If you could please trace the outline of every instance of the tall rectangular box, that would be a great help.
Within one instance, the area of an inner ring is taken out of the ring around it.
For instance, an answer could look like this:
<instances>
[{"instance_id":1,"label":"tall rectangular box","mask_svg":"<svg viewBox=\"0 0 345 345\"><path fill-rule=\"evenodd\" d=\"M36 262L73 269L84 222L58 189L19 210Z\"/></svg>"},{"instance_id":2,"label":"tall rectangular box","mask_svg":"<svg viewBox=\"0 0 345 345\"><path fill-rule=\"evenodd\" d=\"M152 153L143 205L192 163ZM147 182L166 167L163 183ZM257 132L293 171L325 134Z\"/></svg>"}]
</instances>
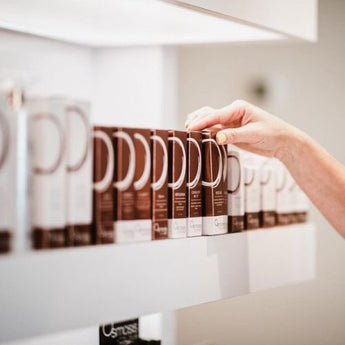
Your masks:
<instances>
[{"instance_id":1,"label":"tall rectangular box","mask_svg":"<svg viewBox=\"0 0 345 345\"><path fill-rule=\"evenodd\" d=\"M151 189L152 193L151 197L152 213L152 236L153 240L164 239L168 239L168 132L165 130L152 129L151 134Z\"/></svg>"},{"instance_id":2,"label":"tall rectangular box","mask_svg":"<svg viewBox=\"0 0 345 345\"><path fill-rule=\"evenodd\" d=\"M202 132L188 132L187 135L187 237L202 236Z\"/></svg>"},{"instance_id":3,"label":"tall rectangular box","mask_svg":"<svg viewBox=\"0 0 345 345\"><path fill-rule=\"evenodd\" d=\"M260 180L259 167L252 165L245 165L244 169L245 175L245 226L246 230L258 229L260 226L259 216L260 208Z\"/></svg>"},{"instance_id":4,"label":"tall rectangular box","mask_svg":"<svg viewBox=\"0 0 345 345\"><path fill-rule=\"evenodd\" d=\"M228 194L228 232L230 233L239 232L244 230L245 199L244 190L244 177L243 154L240 149L232 145L228 145L227 163L228 173L228 186L227 190Z\"/></svg>"},{"instance_id":5,"label":"tall rectangular box","mask_svg":"<svg viewBox=\"0 0 345 345\"><path fill-rule=\"evenodd\" d=\"M31 167L32 175L31 179L32 215L32 230L33 248L40 249L64 247L67 245L66 230L66 179L67 175L66 170L67 163L66 150L66 114L65 112L66 100L57 98L37 98L28 100L27 106L30 119L29 139L32 150L32 156Z\"/></svg>"},{"instance_id":6,"label":"tall rectangular box","mask_svg":"<svg viewBox=\"0 0 345 345\"><path fill-rule=\"evenodd\" d=\"M168 238L182 238L187 236L187 218L186 220L187 210L186 183L187 162L186 143L186 132L181 131L169 130L168 145L168 170L169 168L168 177L168 194L169 200L168 211Z\"/></svg>"},{"instance_id":7,"label":"tall rectangular box","mask_svg":"<svg viewBox=\"0 0 345 345\"><path fill-rule=\"evenodd\" d=\"M224 234L228 232L227 199L227 154L225 146L218 145L215 139L216 133L214 132L204 131L202 143L203 151L203 179L202 183L203 189L203 235L213 235Z\"/></svg>"},{"instance_id":8,"label":"tall rectangular box","mask_svg":"<svg viewBox=\"0 0 345 345\"><path fill-rule=\"evenodd\" d=\"M280 162L276 161L277 184L276 195L276 225L289 225L291 217L290 215L292 211L291 206L291 194L289 188L291 185L291 180L290 175L286 167Z\"/></svg>"},{"instance_id":9,"label":"tall rectangular box","mask_svg":"<svg viewBox=\"0 0 345 345\"><path fill-rule=\"evenodd\" d=\"M0 91L0 254L8 253L14 248L14 239L16 228L16 195L17 151L17 122L18 110L13 102L14 90L2 89Z\"/></svg>"},{"instance_id":10,"label":"tall rectangular box","mask_svg":"<svg viewBox=\"0 0 345 345\"><path fill-rule=\"evenodd\" d=\"M133 137L135 152L135 172L134 181L135 203L134 207L135 211L134 218L135 220L133 241L148 241L152 239L151 201L151 154L150 141L151 131L148 129L139 129L135 128Z\"/></svg>"},{"instance_id":11,"label":"tall rectangular box","mask_svg":"<svg viewBox=\"0 0 345 345\"><path fill-rule=\"evenodd\" d=\"M75 246L90 245L92 242L91 230L92 216L92 152L92 134L90 122L90 106L88 102L75 101L69 100L66 106L66 131L67 153L67 241L69 246Z\"/></svg>"},{"instance_id":12,"label":"tall rectangular box","mask_svg":"<svg viewBox=\"0 0 345 345\"><path fill-rule=\"evenodd\" d=\"M260 197L261 201L260 214L260 226L265 228L275 226L276 222L276 216L275 218L276 210L276 176L275 172L274 167L267 159L260 169Z\"/></svg>"},{"instance_id":13,"label":"tall rectangular box","mask_svg":"<svg viewBox=\"0 0 345 345\"><path fill-rule=\"evenodd\" d=\"M113 127L95 126L93 130L93 215L93 227L92 231L93 243L98 244L107 244L114 243L115 239L114 233L113 216L114 203L113 192L113 185L115 162L112 138L113 132Z\"/></svg>"}]
</instances>

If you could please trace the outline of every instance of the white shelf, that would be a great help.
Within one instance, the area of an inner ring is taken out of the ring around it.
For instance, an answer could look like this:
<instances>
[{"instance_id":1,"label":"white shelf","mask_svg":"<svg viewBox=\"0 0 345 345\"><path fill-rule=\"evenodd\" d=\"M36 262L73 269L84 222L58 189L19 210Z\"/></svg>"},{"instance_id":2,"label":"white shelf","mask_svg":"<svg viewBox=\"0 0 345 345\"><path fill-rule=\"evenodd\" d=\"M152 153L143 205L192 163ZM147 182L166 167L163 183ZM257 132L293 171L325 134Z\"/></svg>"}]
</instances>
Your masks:
<instances>
[{"instance_id":1,"label":"white shelf","mask_svg":"<svg viewBox=\"0 0 345 345\"><path fill-rule=\"evenodd\" d=\"M312 223L210 237L204 237L176 240L169 240L127 245L111 245L18 254L0 258L0 341L27 337L69 329L100 324L104 322L114 321L162 311L172 310L249 293L264 289L302 282L315 278L315 229Z\"/></svg>"}]
</instances>

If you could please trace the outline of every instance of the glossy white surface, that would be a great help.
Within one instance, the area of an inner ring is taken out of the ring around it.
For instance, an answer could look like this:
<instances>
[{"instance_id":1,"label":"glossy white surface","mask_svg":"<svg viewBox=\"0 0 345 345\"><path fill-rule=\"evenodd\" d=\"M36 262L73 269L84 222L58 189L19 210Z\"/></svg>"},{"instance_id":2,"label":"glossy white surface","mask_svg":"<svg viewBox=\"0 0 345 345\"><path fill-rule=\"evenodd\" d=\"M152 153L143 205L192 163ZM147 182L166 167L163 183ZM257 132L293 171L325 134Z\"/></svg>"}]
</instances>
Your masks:
<instances>
[{"instance_id":1,"label":"glossy white surface","mask_svg":"<svg viewBox=\"0 0 345 345\"><path fill-rule=\"evenodd\" d=\"M164 311L172 310L249 293L263 289L297 283L315 278L315 227L309 223L308 224L216 236L170 240L124 245L100 246L39 252L30 252L0 258L0 289L1 293L0 324L0 341L28 337L81 327L89 326Z\"/></svg>"}]
</instances>

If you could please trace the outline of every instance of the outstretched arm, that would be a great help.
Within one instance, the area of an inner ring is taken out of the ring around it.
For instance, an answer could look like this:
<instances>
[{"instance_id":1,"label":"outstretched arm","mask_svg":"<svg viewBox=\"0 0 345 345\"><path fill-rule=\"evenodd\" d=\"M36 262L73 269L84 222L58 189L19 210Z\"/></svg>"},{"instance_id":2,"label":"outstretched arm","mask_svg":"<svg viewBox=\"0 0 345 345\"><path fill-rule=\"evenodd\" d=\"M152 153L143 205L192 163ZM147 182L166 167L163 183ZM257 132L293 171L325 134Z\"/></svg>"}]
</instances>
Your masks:
<instances>
[{"instance_id":1,"label":"outstretched arm","mask_svg":"<svg viewBox=\"0 0 345 345\"><path fill-rule=\"evenodd\" d=\"M206 128L214 127L218 130L217 137L218 144L234 144L246 150L269 157L275 157L284 163L298 184L304 191L315 205L341 235L345 238L345 167L340 163L315 141L303 132L280 119L253 105L244 101L236 101L229 105L220 109L205 107L194 112L187 117L186 128L190 130L200 130Z\"/></svg>"}]
</instances>

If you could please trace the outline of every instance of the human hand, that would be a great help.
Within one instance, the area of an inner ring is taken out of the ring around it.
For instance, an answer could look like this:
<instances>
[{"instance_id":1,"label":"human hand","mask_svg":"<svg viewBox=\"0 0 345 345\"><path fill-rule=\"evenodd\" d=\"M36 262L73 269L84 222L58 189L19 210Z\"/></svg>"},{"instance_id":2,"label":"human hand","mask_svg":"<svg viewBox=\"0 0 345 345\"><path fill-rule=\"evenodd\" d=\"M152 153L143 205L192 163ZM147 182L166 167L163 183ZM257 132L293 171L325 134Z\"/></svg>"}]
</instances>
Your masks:
<instances>
[{"instance_id":1,"label":"human hand","mask_svg":"<svg viewBox=\"0 0 345 345\"><path fill-rule=\"evenodd\" d=\"M214 109L210 107L205 107L189 114L185 125L188 130L200 130L210 128L217 131L217 142L222 145L227 144L234 144L239 147L257 154L280 159L287 153L289 145L293 142L293 137L302 135L302 132L282 120L255 106L245 101L238 100L223 108L219 109Z\"/></svg>"}]
</instances>

